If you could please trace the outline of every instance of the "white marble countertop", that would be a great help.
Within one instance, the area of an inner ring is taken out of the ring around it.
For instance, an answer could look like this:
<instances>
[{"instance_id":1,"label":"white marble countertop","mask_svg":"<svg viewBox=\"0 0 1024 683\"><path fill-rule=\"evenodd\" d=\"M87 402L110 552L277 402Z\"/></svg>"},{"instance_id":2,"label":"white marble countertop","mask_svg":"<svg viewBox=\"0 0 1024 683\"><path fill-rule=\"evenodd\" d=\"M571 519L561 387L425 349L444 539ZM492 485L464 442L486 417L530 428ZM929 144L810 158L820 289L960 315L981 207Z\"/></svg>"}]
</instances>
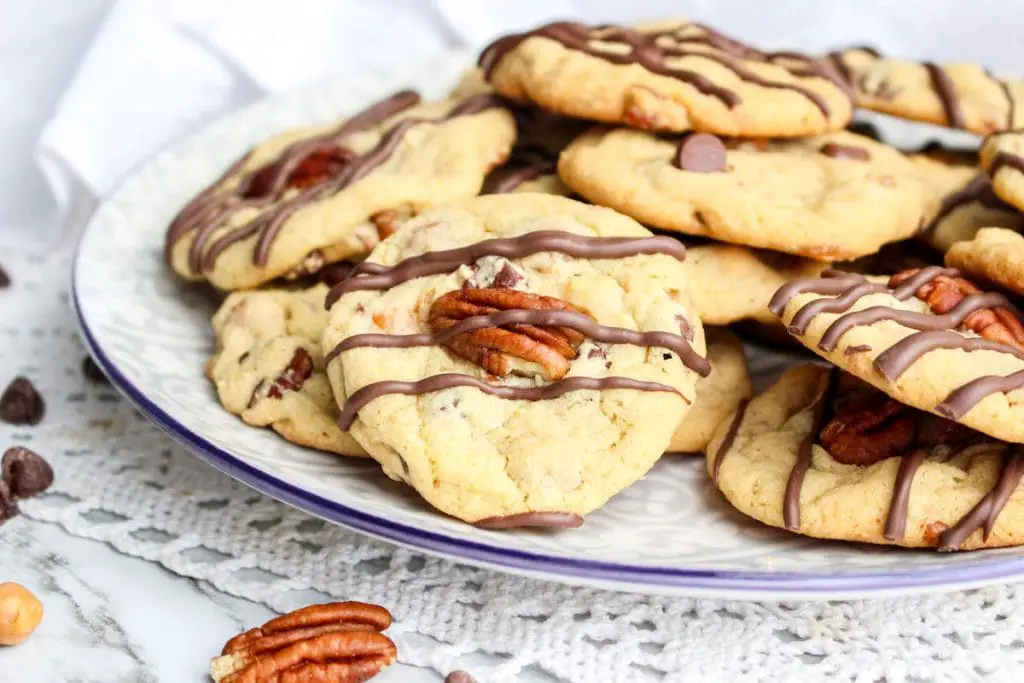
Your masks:
<instances>
[{"instance_id":1,"label":"white marble countertop","mask_svg":"<svg viewBox=\"0 0 1024 683\"><path fill-rule=\"evenodd\" d=\"M208 665L227 639L274 616L273 612L264 606L221 593L205 583L177 576L156 564L119 554L106 544L74 537L55 526L18 517L0 527L0 582L14 581L32 590L44 604L45 616L38 630L22 645L0 649L0 680L4 683L209 683ZM396 664L374 680L383 683L436 683L442 679L433 673Z\"/></svg>"}]
</instances>

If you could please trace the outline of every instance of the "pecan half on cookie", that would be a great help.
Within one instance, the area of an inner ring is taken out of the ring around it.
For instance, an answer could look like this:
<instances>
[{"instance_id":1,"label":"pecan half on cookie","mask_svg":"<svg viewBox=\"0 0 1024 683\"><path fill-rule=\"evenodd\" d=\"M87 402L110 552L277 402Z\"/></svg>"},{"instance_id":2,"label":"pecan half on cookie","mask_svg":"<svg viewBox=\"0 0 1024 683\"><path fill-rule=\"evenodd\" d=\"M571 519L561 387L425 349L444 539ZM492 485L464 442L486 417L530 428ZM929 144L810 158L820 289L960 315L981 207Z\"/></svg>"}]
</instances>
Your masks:
<instances>
[{"instance_id":1,"label":"pecan half on cookie","mask_svg":"<svg viewBox=\"0 0 1024 683\"><path fill-rule=\"evenodd\" d=\"M964 318L962 326L991 341L1003 343L1024 351L1024 329L1016 312L1004 306L975 310ZM915 296L925 302L934 313L941 315L948 313L969 296L983 294L982 290L965 278L946 275L939 275L924 284L916 290ZM888 283L891 288L898 287L917 273L920 269L912 269L893 275Z\"/></svg>"},{"instance_id":2,"label":"pecan half on cookie","mask_svg":"<svg viewBox=\"0 0 1024 683\"><path fill-rule=\"evenodd\" d=\"M269 621L260 628L250 630L228 641L219 657L211 661L211 675L216 683L269 683L279 681L357 683L368 680L395 661L397 652L394 643L380 632L391 626L392 619L389 611L379 606L356 602L340 602L307 607Z\"/></svg>"},{"instance_id":3,"label":"pecan half on cookie","mask_svg":"<svg viewBox=\"0 0 1024 683\"><path fill-rule=\"evenodd\" d=\"M841 408L822 429L818 440L835 460L844 464L867 466L888 458L906 455L915 448L932 448L942 445L960 445L979 437L976 432L955 422L917 410L887 397L879 392L872 392L867 395L853 400Z\"/></svg>"},{"instance_id":4,"label":"pecan half on cookie","mask_svg":"<svg viewBox=\"0 0 1024 683\"><path fill-rule=\"evenodd\" d=\"M486 327L463 332L442 343L453 353L480 366L496 377L514 374L529 375L540 374L547 380L561 379L569 370L569 361L577 357L577 348L586 339L582 333L566 327L523 324L510 324L500 327ZM494 314L501 311L517 309L534 310L567 311L585 314L570 304L555 298L504 288L467 288L450 292L437 299L431 306L428 316L428 323L434 332L446 329L467 318Z\"/></svg>"}]
</instances>

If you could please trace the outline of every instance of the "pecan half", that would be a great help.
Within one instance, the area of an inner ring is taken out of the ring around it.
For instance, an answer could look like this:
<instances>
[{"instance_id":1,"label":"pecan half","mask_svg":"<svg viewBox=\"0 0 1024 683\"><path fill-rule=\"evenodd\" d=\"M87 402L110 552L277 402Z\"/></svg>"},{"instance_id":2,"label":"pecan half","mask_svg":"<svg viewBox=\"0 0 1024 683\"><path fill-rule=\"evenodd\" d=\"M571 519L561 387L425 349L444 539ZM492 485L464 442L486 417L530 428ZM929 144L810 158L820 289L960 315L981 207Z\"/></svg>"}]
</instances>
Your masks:
<instances>
[{"instance_id":1,"label":"pecan half","mask_svg":"<svg viewBox=\"0 0 1024 683\"><path fill-rule=\"evenodd\" d=\"M345 148L332 145L326 145L315 150L309 154L290 171L279 191L288 188L304 189L324 182L335 176L356 157L355 153ZM274 191L274 184L280 173L282 160L278 160L263 167L251 176L242 194L244 198L251 199L265 197Z\"/></svg>"},{"instance_id":2,"label":"pecan half","mask_svg":"<svg viewBox=\"0 0 1024 683\"><path fill-rule=\"evenodd\" d=\"M912 408L889 398L879 392L873 392L865 397L852 401L838 412L823 428L819 436L819 441L835 460L844 464L867 466L888 458L905 455L916 448L933 448L940 445L964 444L978 437L977 433L957 423Z\"/></svg>"},{"instance_id":3,"label":"pecan half","mask_svg":"<svg viewBox=\"0 0 1024 683\"><path fill-rule=\"evenodd\" d=\"M1024 327L1015 312L1005 306L974 311L964 318L962 326L991 341L1002 343L1024 350ZM925 302L934 313L941 315L947 313L968 296L981 294L982 290L964 278L940 275L923 285L915 292L915 296ZM912 269L893 275L889 282L889 287L898 287L920 269Z\"/></svg>"},{"instance_id":4,"label":"pecan half","mask_svg":"<svg viewBox=\"0 0 1024 683\"><path fill-rule=\"evenodd\" d=\"M544 378L550 380L562 378L569 370L569 361L577 357L577 349L585 338L580 332L564 327L545 327L523 324L512 324L502 327L491 327L464 332L443 343L455 355L477 364L495 376L504 376L511 373L527 375L535 374L539 365ZM487 315L510 309L551 310L583 312L568 303L558 299L505 288L466 288L447 293L432 303L428 316L428 323L433 331L443 330L468 317Z\"/></svg>"},{"instance_id":5,"label":"pecan half","mask_svg":"<svg viewBox=\"0 0 1024 683\"><path fill-rule=\"evenodd\" d=\"M317 682L356 683L368 680L395 661L397 653L394 643L380 632L391 626L392 617L387 610L379 606L356 602L340 602L307 607L269 621L261 627L246 632L228 641L219 657L211 661L211 675L216 683L313 683Z\"/></svg>"}]
</instances>

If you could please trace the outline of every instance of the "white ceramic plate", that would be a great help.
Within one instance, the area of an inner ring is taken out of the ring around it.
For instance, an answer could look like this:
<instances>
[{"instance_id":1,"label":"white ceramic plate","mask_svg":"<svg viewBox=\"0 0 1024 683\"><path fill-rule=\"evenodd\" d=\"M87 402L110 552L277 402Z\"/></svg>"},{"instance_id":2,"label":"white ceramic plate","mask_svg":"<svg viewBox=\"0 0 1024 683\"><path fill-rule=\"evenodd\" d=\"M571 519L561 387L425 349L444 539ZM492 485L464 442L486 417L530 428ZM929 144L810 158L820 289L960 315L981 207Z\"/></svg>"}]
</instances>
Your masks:
<instances>
[{"instance_id":1,"label":"white ceramic plate","mask_svg":"<svg viewBox=\"0 0 1024 683\"><path fill-rule=\"evenodd\" d=\"M812 540L760 525L733 511L709 483L700 461L665 457L644 480L624 491L575 530L497 532L478 529L431 511L412 491L387 480L372 463L342 459L288 444L269 430L252 429L222 409L201 370L213 343L209 320L215 305L205 288L180 285L162 260L165 226L182 205L251 145L284 127L332 120L400 87L416 86L427 96L443 95L469 63L466 55L453 54L410 72L377 75L266 101L233 114L161 154L129 178L95 214L81 241L74 267L73 300L85 340L96 359L120 390L163 429L213 466L267 494L323 518L388 541L469 564L569 583L643 592L759 599L790 598L835 598L959 588L1015 578L1024 574L1024 552L1009 550L945 555Z\"/></svg>"}]
</instances>

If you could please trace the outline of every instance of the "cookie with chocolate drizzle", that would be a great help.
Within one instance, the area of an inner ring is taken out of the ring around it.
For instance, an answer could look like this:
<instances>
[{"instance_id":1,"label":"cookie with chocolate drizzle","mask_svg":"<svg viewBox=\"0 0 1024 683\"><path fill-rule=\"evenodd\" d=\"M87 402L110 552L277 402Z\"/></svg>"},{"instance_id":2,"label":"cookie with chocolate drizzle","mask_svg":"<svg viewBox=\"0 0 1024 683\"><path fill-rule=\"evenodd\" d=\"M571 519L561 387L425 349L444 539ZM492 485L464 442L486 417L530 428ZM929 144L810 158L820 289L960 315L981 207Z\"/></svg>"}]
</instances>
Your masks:
<instances>
[{"instance_id":1,"label":"cookie with chocolate drizzle","mask_svg":"<svg viewBox=\"0 0 1024 683\"><path fill-rule=\"evenodd\" d=\"M1024 128L988 136L981 148L981 166L992 180L992 187L996 195L1018 209L1024 211Z\"/></svg>"},{"instance_id":2,"label":"cookie with chocolate drizzle","mask_svg":"<svg viewBox=\"0 0 1024 683\"><path fill-rule=\"evenodd\" d=\"M544 109L574 117L660 131L695 131L734 136L804 136L839 130L849 122L852 111L850 86L829 63L794 52L766 52L739 42L701 24L675 21L635 27L558 22L499 38L484 49L478 62L485 76L498 92L520 102L531 102Z\"/></svg>"},{"instance_id":3,"label":"cookie with chocolate drizzle","mask_svg":"<svg viewBox=\"0 0 1024 683\"><path fill-rule=\"evenodd\" d=\"M720 428L706 450L708 472L723 495L738 510L766 524L811 537L953 551L1024 544L1024 489L1019 485L1024 472L1024 446L993 439L955 423L903 405L836 368L807 365L789 369L774 385L739 408Z\"/></svg>"},{"instance_id":4,"label":"cookie with chocolate drizzle","mask_svg":"<svg viewBox=\"0 0 1024 683\"><path fill-rule=\"evenodd\" d=\"M857 106L907 119L985 134L1024 127L1024 81L996 77L983 67L969 63L938 64L889 58L870 47L853 47L831 53L826 57L854 89Z\"/></svg>"},{"instance_id":5,"label":"cookie with chocolate drizzle","mask_svg":"<svg viewBox=\"0 0 1024 683\"><path fill-rule=\"evenodd\" d=\"M274 289L240 292L229 295L213 317L212 325L216 338L216 349L204 368L224 408L253 427L271 427L287 440L305 446L342 455L365 456L363 448L336 424L339 411L326 376L320 342L328 317L322 303L329 288L324 283L306 289Z\"/></svg>"},{"instance_id":6,"label":"cookie with chocolate drizzle","mask_svg":"<svg viewBox=\"0 0 1024 683\"><path fill-rule=\"evenodd\" d=\"M573 190L595 204L611 207L655 228L792 254L822 261L845 260L876 252L883 244L914 235L924 219L929 193L913 166L900 151L866 137L843 131L795 140L756 140L722 139L710 134L691 134L670 138L638 130L596 128L577 139L560 155L558 175Z\"/></svg>"},{"instance_id":7,"label":"cookie with chocolate drizzle","mask_svg":"<svg viewBox=\"0 0 1024 683\"><path fill-rule=\"evenodd\" d=\"M166 258L178 275L191 280L207 280L222 290L251 288L281 276L302 276L324 265L367 253L391 230L392 219L381 225L378 215L408 217L425 207L473 196L479 191L487 172L505 160L515 139L515 123L503 100L492 93L480 93L457 99L422 104L417 93L404 90L375 103L339 124L287 131L255 147L190 202L173 219L166 237Z\"/></svg>"},{"instance_id":8,"label":"cookie with chocolate drizzle","mask_svg":"<svg viewBox=\"0 0 1024 683\"><path fill-rule=\"evenodd\" d=\"M928 188L929 205L917 239L940 253L945 253L956 243L972 239L982 227L1002 227L1017 231L1024 229L1024 215L997 195L989 178L979 167L978 154L974 151L948 149L937 143L931 143L908 156Z\"/></svg>"},{"instance_id":9,"label":"cookie with chocolate drizzle","mask_svg":"<svg viewBox=\"0 0 1024 683\"><path fill-rule=\"evenodd\" d=\"M683 245L671 237L656 237L637 223L610 210L555 196L518 193L486 196L426 212L402 227L326 297L331 319L323 338L328 372L341 412L340 423L383 467L388 476L409 483L430 504L449 515L490 528L530 525L573 526L613 495L645 474L663 453L694 398L696 378L709 374L702 329L687 300Z\"/></svg>"},{"instance_id":10,"label":"cookie with chocolate drizzle","mask_svg":"<svg viewBox=\"0 0 1024 683\"><path fill-rule=\"evenodd\" d=\"M955 269L930 266L885 277L869 276L832 270L817 278L797 279L781 287L768 307L806 347L845 370L871 384L898 401L963 424L997 439L1024 443L1024 331L1018 310L1004 294L982 290Z\"/></svg>"}]
</instances>

